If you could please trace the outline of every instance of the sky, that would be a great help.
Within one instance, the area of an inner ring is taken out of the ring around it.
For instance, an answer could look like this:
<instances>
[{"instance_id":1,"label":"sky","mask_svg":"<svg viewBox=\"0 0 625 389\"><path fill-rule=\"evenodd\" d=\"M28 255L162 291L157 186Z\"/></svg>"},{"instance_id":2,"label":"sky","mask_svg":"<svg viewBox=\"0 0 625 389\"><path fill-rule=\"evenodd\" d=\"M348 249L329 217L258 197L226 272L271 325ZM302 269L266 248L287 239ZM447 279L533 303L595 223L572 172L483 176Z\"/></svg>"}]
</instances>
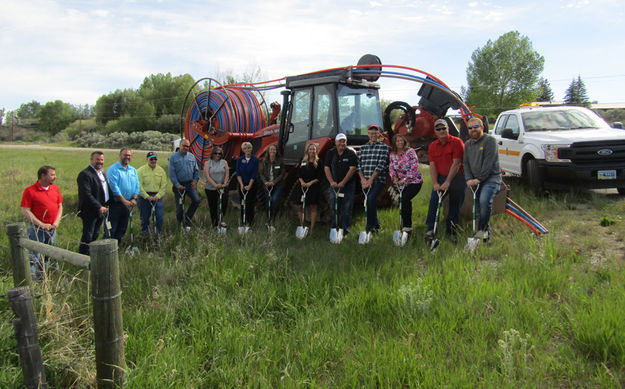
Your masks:
<instances>
[{"instance_id":1,"label":"sky","mask_svg":"<svg viewBox=\"0 0 625 389\"><path fill-rule=\"evenodd\" d=\"M516 30L531 40L534 49L546 59L542 75L550 82L556 100L562 100L572 79L582 76L590 100L602 103L625 103L625 34L622 24L625 14L622 0L464 1L349 0L195 1L90 0L78 1L3 0L0 12L0 108L17 109L21 104L35 100L43 104L59 99L72 104L95 104L98 97L118 89L138 88L145 77L155 73L189 74L195 79L229 73L238 75L260 69L265 80L340 66L355 65L362 55L369 53L379 56L383 64L410 66L434 74L455 91L466 85L466 71L472 52L509 31ZM417 105L419 84L394 80L382 83L381 98L401 100Z\"/></svg>"}]
</instances>

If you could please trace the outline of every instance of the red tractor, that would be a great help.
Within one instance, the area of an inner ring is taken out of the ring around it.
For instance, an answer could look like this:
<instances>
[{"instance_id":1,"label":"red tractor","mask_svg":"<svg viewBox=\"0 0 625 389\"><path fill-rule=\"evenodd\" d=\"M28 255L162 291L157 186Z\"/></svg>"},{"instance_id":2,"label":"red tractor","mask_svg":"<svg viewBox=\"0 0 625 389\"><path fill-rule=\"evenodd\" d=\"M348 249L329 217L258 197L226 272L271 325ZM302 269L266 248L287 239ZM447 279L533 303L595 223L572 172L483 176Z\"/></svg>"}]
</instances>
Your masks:
<instances>
[{"instance_id":1,"label":"red tractor","mask_svg":"<svg viewBox=\"0 0 625 389\"><path fill-rule=\"evenodd\" d=\"M458 94L449 89L441 80L420 70L396 65L383 65L377 56L369 55L362 56L357 65L330 69L258 83L223 85L210 78L201 79L190 89L182 109L181 128L184 138L190 139L191 149L201 167L207 159L214 144L224 148L224 158L231 163L240 155L242 142L251 141L256 156L261 157L270 144L277 144L287 167L292 169L301 159L307 144L313 142L318 145L318 151L321 159L334 144L334 138L339 133L346 134L349 146L356 148L368 141L367 127L374 123L384 128L384 140L388 145L393 133L400 133L406 136L412 147L418 150L421 161L427 162L426 147L434 138L434 121L445 116L449 108L460 111L460 132L454 120L447 118L451 134L466 138L466 121L474 115ZM380 86L375 82L381 77L387 77L422 83L418 93L421 98L417 107L403 102L392 102L382 114L379 93ZM275 102L268 107L260 92L282 88L283 106ZM403 112L391 126L391 112L397 108ZM205 81L205 90L195 96L195 87Z\"/></svg>"}]
</instances>

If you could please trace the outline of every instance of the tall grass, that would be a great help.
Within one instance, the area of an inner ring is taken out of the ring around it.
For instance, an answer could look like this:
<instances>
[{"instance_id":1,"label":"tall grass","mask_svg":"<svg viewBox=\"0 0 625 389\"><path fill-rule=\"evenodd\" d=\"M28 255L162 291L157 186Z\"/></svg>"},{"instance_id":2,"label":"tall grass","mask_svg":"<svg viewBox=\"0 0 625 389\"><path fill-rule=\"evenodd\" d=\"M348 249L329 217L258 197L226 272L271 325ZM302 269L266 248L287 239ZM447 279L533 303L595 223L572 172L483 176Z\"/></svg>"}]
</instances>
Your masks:
<instances>
[{"instance_id":1,"label":"tall grass","mask_svg":"<svg viewBox=\"0 0 625 389\"><path fill-rule=\"evenodd\" d=\"M167 201L166 237L159 247L140 243L141 256L120 256L129 387L442 387L620 387L625 381L624 353L625 335L623 248L625 203L620 197L594 193L557 193L545 199L536 199L516 180L510 180L513 198L550 228L550 234L538 238L509 216L494 216L492 243L469 255L462 250L466 236L456 246L445 239L435 253L429 251L422 239L430 187L427 183L414 201L415 234L403 249L392 244L392 233L398 223L397 208L379 212L384 230L366 246L356 244L358 232L365 226L362 214L357 212L351 234L339 245L331 244L323 224L306 241L295 240L296 217L280 216L277 233L267 234L260 212L254 231L242 238L236 234L236 210L230 209L228 234L222 237L203 227L183 236L174 222L172 198ZM20 219L17 204L23 188L30 183L43 158L56 167L68 215L62 222L59 245L76 249L81 223L71 213L76 203L75 176L87 164L88 152L50 152L25 158L18 152L3 150L15 163L0 162L0 175L14 179L0 203L3 225ZM57 387L93 385L92 347L88 321L57 319L62 329L52 331L42 297L37 301L47 373ZM12 316L5 300L0 298L0 349L9 350L0 357L0 383L20 384L21 378L9 321ZM71 284L72 292L55 298L79 320L88 301L87 290ZM4 258L1 262L0 284L4 291L10 287L9 262ZM207 226L205 202L196 217ZM616 223L602 227L600 219L608 214ZM1 234L3 257L7 259L6 234ZM67 276L52 275L61 284ZM114 160L106 155L107 167Z\"/></svg>"}]
</instances>

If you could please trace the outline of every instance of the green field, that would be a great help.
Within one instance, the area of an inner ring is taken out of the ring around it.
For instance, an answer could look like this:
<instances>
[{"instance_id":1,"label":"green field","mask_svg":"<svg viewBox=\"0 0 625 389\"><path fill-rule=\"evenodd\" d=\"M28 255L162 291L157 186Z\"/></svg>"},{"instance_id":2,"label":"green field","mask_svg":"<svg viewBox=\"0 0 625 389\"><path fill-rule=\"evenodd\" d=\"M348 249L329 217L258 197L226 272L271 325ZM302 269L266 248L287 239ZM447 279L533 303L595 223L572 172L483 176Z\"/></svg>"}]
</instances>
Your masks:
<instances>
[{"instance_id":1,"label":"green field","mask_svg":"<svg viewBox=\"0 0 625 389\"><path fill-rule=\"evenodd\" d=\"M493 242L471 254L463 253L465 235L457 246L445 240L434 254L427 249L422 238L430 188L429 181L414 200L414 221L418 224L412 240L403 248L394 247L391 236L399 221L396 208L380 211L384 230L367 246L357 245L357 235L364 225L361 211L355 215L352 233L340 246L328 243L328 225L320 225L314 235L301 242L295 239L296 217L284 215L278 220L278 232L268 235L259 213L256 230L243 239L235 234L236 210L229 208L230 232L223 238L203 227L187 235L180 234L174 220L172 195L167 200L165 237L160 248L141 243L141 256L128 257L120 250L123 314L126 337L127 388L292 387L620 387L625 385L625 276L624 266L625 200L617 195L596 192L558 193L537 200L517 179L505 179L512 189L511 197L548 226L550 234L538 237L508 215L493 216ZM35 285L35 303L48 382L54 387L93 387L95 371L87 274L65 264L61 273L52 272L48 285ZM3 297L12 285L5 225L22 219L19 208L22 190L36 180L36 170L42 163L55 166L66 209L56 244L76 251L80 234L75 177L88 163L89 151L39 151L1 149L0 172L2 179L0 284ZM0 388L23 384L11 320L13 315L5 297L0 299ZM208 207L204 199L195 218L204 226L208 225ZM114 153L105 154L106 168L117 160ZM134 167L143 163L143 155L135 156Z\"/></svg>"}]
</instances>

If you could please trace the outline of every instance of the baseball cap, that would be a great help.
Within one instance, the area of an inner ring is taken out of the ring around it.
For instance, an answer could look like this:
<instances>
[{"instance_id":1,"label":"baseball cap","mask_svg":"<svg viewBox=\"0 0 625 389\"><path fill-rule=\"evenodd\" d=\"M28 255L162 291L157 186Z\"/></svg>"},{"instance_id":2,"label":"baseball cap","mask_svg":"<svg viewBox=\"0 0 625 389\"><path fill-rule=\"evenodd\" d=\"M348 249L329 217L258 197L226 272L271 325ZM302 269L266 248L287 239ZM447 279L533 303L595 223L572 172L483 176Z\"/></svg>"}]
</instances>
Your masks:
<instances>
[{"instance_id":1,"label":"baseball cap","mask_svg":"<svg viewBox=\"0 0 625 389\"><path fill-rule=\"evenodd\" d=\"M148 159L153 158L157 158L157 153L153 151L151 151L147 153L147 157L146 158Z\"/></svg>"},{"instance_id":2,"label":"baseball cap","mask_svg":"<svg viewBox=\"0 0 625 389\"><path fill-rule=\"evenodd\" d=\"M381 129L378 125L374 124L373 124L368 127L368 131L373 130L381 132Z\"/></svg>"},{"instance_id":3,"label":"baseball cap","mask_svg":"<svg viewBox=\"0 0 625 389\"><path fill-rule=\"evenodd\" d=\"M347 138L345 134L344 133L340 133L335 137L335 141L343 140L347 140Z\"/></svg>"},{"instance_id":4,"label":"baseball cap","mask_svg":"<svg viewBox=\"0 0 625 389\"><path fill-rule=\"evenodd\" d=\"M435 128L436 127L440 125L444 125L447 129L448 125L445 119L437 119L434 124Z\"/></svg>"}]
</instances>

